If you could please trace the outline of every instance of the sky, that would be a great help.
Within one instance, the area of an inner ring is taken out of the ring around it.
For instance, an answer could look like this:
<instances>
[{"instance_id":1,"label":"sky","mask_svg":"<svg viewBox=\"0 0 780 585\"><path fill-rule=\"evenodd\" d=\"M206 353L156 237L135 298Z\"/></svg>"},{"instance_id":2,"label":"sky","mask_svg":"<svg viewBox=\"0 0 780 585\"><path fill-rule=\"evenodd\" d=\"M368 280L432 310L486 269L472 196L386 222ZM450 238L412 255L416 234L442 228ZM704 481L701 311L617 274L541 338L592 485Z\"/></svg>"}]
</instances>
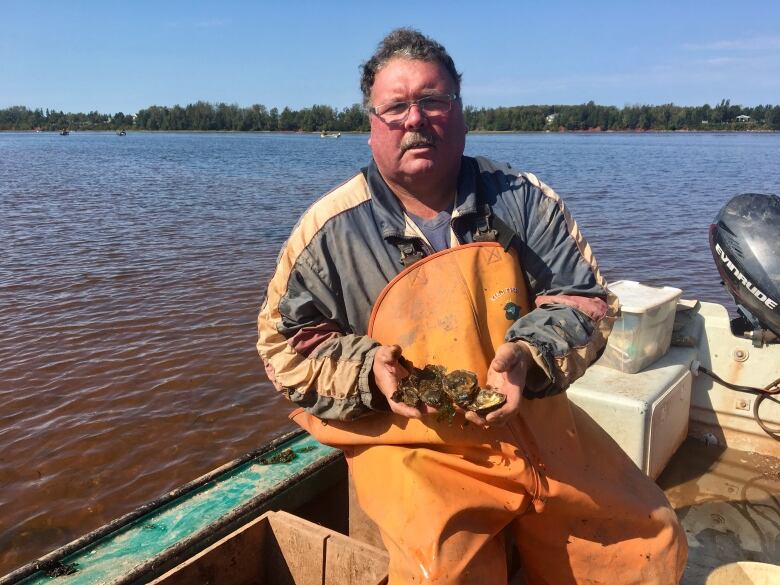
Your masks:
<instances>
[{"instance_id":1,"label":"sky","mask_svg":"<svg viewBox=\"0 0 780 585\"><path fill-rule=\"evenodd\" d=\"M739 2L715 0L530 1L388 0L377 2L222 0L213 3L194 0L78 1L0 0L0 109L17 105L70 112L133 113L152 105L184 105L198 101L299 109L320 103L342 109L360 101L358 69L386 33L399 26L412 26L445 45L463 75L462 94L465 105L488 107L537 104L579 104L592 100L598 104L619 106L642 104L712 105L726 98L739 105L780 104L780 0L743 0Z\"/></svg>"}]
</instances>

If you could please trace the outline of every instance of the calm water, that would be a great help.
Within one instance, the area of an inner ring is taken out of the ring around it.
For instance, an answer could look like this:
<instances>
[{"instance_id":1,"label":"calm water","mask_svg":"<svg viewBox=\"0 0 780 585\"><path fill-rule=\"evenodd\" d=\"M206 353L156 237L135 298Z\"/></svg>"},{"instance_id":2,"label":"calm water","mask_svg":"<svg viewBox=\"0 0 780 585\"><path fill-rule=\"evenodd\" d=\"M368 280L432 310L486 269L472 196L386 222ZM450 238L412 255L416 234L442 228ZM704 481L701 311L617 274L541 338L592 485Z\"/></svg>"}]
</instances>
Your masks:
<instances>
[{"instance_id":1,"label":"calm water","mask_svg":"<svg viewBox=\"0 0 780 585\"><path fill-rule=\"evenodd\" d=\"M317 136L225 134L70 134L0 134L0 499L0 575L263 443L268 438L293 427L285 419L290 408L272 391L255 352L255 318L279 249L299 214L320 194L354 173L369 157L365 134L324 141ZM528 134L469 136L467 154L483 154L537 174L562 194L594 249L608 279L624 278L683 287L686 296L731 304L721 287L707 244L707 226L723 203L736 193L780 191L780 134L612 134L590 135Z\"/></svg>"}]
</instances>

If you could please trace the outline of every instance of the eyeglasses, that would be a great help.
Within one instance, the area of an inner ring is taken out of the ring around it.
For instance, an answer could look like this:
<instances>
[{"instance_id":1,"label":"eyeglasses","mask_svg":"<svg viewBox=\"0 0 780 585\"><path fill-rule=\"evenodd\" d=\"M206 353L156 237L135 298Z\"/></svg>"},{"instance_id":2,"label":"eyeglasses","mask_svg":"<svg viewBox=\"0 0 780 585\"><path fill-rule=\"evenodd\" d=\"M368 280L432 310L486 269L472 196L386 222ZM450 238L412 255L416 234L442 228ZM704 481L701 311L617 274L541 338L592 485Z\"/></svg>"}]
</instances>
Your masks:
<instances>
[{"instance_id":1,"label":"eyeglasses","mask_svg":"<svg viewBox=\"0 0 780 585\"><path fill-rule=\"evenodd\" d=\"M422 97L416 100L392 102L378 105L374 107L369 108L369 112L379 117L386 122L395 122L405 119L412 105L417 105L420 110L427 115L439 115L444 114L450 111L452 107L452 102L460 98L457 94L439 94Z\"/></svg>"}]
</instances>

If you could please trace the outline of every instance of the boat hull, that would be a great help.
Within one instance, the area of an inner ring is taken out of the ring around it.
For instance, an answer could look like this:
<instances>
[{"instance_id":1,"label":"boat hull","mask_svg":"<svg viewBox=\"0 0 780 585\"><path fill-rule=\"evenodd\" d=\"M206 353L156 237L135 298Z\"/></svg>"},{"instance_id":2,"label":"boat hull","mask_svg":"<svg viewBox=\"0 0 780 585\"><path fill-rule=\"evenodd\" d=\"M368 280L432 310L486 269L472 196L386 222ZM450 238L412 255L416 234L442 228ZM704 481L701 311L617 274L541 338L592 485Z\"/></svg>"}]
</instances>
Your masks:
<instances>
[{"instance_id":1,"label":"boat hull","mask_svg":"<svg viewBox=\"0 0 780 585\"><path fill-rule=\"evenodd\" d=\"M691 554L682 585L699 585L726 563L748 561L780 565L780 444L763 432L744 403L755 399L698 372L698 363L717 373L725 383L762 387L780 377L780 345L759 347L730 333L728 313L722 306L699 303L676 332L677 346L647 370L638 374L606 373L596 364L570 392L573 401L584 396L593 403L585 409L627 449L635 444L635 463L660 483L684 526ZM386 562L377 529L357 506L342 452L322 445L302 431L287 434L0 579L0 585L49 583L54 574L63 585L165 582L169 585L199 569L195 565L198 558L215 568L235 557L236 545L263 539L280 555L282 544L270 542L278 533L268 512L286 511L321 528L302 528L298 520L281 520L285 530L300 529L324 543L335 534L349 535L353 541L344 558L363 558L362 566ZM777 404L770 402L762 413L764 422L777 428L780 418ZM619 416L596 416L605 404L624 413ZM236 582L220 577L219 583L246 583L246 572L237 572ZM381 571L355 583L382 578ZM261 571L270 560L245 570ZM629 422L629 414L636 413L636 422ZM260 555L256 549L245 554Z\"/></svg>"}]
</instances>

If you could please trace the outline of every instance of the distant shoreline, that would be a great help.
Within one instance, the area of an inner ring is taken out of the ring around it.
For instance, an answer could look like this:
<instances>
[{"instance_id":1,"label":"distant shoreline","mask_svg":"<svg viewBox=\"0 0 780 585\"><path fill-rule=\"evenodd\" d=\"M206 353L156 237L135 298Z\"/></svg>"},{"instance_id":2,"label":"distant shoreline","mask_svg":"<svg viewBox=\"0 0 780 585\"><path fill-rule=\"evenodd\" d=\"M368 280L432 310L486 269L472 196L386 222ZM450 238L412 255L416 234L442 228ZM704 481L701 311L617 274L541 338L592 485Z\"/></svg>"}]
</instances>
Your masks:
<instances>
[{"instance_id":1,"label":"distant shoreline","mask_svg":"<svg viewBox=\"0 0 780 585\"><path fill-rule=\"evenodd\" d=\"M780 134L780 130L764 129L721 129L708 130L698 129L678 129L674 130L658 129L644 130L640 129L608 130L594 129L576 130L469 130L468 134L489 135L539 134L759 134ZM127 134L158 134L165 133L198 134L251 134L296 135L321 135L320 131L286 130L197 130L193 129L181 130L154 130L129 128L125 130ZM59 134L60 130L28 130L0 129L0 133L51 134ZM84 130L68 130L72 134L118 134L113 130L99 130L88 129ZM338 133L344 135L368 135L369 131L342 130Z\"/></svg>"},{"instance_id":2,"label":"distant shoreline","mask_svg":"<svg viewBox=\"0 0 780 585\"><path fill-rule=\"evenodd\" d=\"M340 110L326 105L316 105L299 110L271 108L258 104L248 107L199 101L185 106L152 106L140 110L135 114L104 114L94 111L87 113L69 113L16 106L0 110L0 128L10 130L72 131L77 130L217 131L262 132L364 132L370 129L371 122L368 111L359 103ZM463 105L463 115L467 127L483 132L678 132L709 132L780 131L780 105L738 106L725 99L713 106L677 106L673 104L651 105L602 106L592 102L576 105L535 105L481 108Z\"/></svg>"}]
</instances>

